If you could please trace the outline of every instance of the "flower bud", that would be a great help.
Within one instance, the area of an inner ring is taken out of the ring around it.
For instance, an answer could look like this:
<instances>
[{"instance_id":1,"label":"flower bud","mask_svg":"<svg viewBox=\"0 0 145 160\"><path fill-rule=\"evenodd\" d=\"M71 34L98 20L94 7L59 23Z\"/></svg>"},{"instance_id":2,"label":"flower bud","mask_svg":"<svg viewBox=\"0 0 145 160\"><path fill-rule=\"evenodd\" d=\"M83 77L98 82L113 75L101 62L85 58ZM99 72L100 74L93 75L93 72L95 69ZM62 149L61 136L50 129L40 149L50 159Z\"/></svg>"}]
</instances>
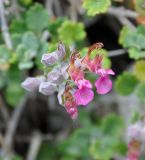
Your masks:
<instances>
[{"instance_id":1,"label":"flower bud","mask_svg":"<svg viewBox=\"0 0 145 160\"><path fill-rule=\"evenodd\" d=\"M62 59L66 54L66 52L64 44L60 43L58 45L58 50L57 51L58 57Z\"/></svg>"},{"instance_id":2,"label":"flower bud","mask_svg":"<svg viewBox=\"0 0 145 160\"><path fill-rule=\"evenodd\" d=\"M24 82L21 83L21 85L25 90L30 91L35 91L37 88L38 90L38 88L40 84L44 79L44 77L30 77L26 78Z\"/></svg>"},{"instance_id":3,"label":"flower bud","mask_svg":"<svg viewBox=\"0 0 145 160\"><path fill-rule=\"evenodd\" d=\"M58 60L58 54L57 56L56 52L52 52L52 53L43 54L41 61L42 63L43 64L47 66L55 64Z\"/></svg>"},{"instance_id":4,"label":"flower bud","mask_svg":"<svg viewBox=\"0 0 145 160\"><path fill-rule=\"evenodd\" d=\"M54 93L56 90L56 84L54 84L50 82L42 82L39 87L39 92L45 95L50 95L54 94Z\"/></svg>"},{"instance_id":5,"label":"flower bud","mask_svg":"<svg viewBox=\"0 0 145 160\"><path fill-rule=\"evenodd\" d=\"M129 125L128 132L128 136L131 138L136 139L140 139L141 138L142 128L140 123L135 123L137 124L134 124L130 126Z\"/></svg>"},{"instance_id":6,"label":"flower bud","mask_svg":"<svg viewBox=\"0 0 145 160\"><path fill-rule=\"evenodd\" d=\"M57 68L48 73L47 78L48 81L53 83L58 84L62 83L64 79L63 75L61 74L61 70Z\"/></svg>"}]
</instances>

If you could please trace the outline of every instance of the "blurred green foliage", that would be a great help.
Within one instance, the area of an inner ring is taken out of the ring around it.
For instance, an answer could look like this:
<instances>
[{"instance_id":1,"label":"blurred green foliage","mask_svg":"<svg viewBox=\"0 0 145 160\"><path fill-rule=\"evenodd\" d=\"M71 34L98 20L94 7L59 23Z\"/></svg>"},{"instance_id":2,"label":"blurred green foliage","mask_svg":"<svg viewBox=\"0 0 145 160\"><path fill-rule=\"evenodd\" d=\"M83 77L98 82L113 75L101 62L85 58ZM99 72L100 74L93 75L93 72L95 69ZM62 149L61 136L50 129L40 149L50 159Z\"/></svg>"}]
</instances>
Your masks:
<instances>
[{"instance_id":1,"label":"blurred green foliage","mask_svg":"<svg viewBox=\"0 0 145 160\"><path fill-rule=\"evenodd\" d=\"M39 153L37 160L53 160L57 159L64 160L70 159L71 160L75 160L84 159L82 160L94 159L109 160L113 155L117 153L120 154L125 154L126 152L126 146L124 142L122 140L122 135L124 127L124 123L122 119L122 118L117 115L113 114L110 114L103 119L101 119L99 123L92 123L90 118L87 116L87 112L81 110L80 116L80 120L81 126L85 126L83 128L79 128L72 133L68 138L59 144L53 144L49 143L47 144L43 144Z\"/></svg>"},{"instance_id":2,"label":"blurred green foliage","mask_svg":"<svg viewBox=\"0 0 145 160\"><path fill-rule=\"evenodd\" d=\"M111 0L100 0L102 1L98 0L84 0L83 2L83 6L86 10L88 15L92 16L96 16L95 15L100 13L104 13L108 10L111 5Z\"/></svg>"}]
</instances>

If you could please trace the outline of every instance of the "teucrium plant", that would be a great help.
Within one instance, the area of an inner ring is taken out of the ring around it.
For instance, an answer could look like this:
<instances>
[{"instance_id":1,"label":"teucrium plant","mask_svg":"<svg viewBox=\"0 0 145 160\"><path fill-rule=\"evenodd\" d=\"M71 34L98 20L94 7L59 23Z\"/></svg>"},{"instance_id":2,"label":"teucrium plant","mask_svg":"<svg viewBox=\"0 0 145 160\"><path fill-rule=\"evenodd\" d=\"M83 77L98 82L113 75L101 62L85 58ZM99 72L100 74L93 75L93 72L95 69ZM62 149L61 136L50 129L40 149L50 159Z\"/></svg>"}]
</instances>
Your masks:
<instances>
[{"instance_id":1,"label":"teucrium plant","mask_svg":"<svg viewBox=\"0 0 145 160\"><path fill-rule=\"evenodd\" d=\"M112 82L109 77L109 75L113 75L115 74L111 69L107 69L103 68L102 64L103 60L103 54L99 53L99 50L103 47L103 43L96 43L89 47L85 55L83 56L77 51L71 51L70 57L67 56L66 49L65 45L63 43L59 43L57 48L54 52L48 53L43 54L41 60L42 64L45 66L44 75L37 77L29 77L22 83L22 87L29 91L34 91L38 88L39 92L45 95L51 95L56 92L58 92L58 100L60 104L64 106L66 110L70 115L72 119L76 119L78 115L78 106L80 105L85 106L89 104L93 100L94 94L93 89L92 91L93 86L89 80L86 76L86 72L89 72L93 74L97 74L99 76L96 80L94 85L98 94L102 94L102 95L106 94L111 90L112 86ZM92 54L96 49L97 53L92 58Z\"/></svg>"}]
</instances>

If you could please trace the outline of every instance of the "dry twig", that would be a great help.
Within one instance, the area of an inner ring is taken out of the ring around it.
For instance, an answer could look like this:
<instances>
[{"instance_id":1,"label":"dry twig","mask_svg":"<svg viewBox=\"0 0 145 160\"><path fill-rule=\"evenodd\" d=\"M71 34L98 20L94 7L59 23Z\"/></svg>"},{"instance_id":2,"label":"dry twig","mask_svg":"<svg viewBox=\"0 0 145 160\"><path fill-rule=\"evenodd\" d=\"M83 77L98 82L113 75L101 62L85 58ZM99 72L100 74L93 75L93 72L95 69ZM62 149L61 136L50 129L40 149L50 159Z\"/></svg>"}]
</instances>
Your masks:
<instances>
[{"instance_id":1,"label":"dry twig","mask_svg":"<svg viewBox=\"0 0 145 160\"><path fill-rule=\"evenodd\" d=\"M0 13L1 27L3 37L7 47L10 49L14 48L12 47L12 43L8 29L7 23L5 17L5 9L3 4L3 0L0 0Z\"/></svg>"}]
</instances>

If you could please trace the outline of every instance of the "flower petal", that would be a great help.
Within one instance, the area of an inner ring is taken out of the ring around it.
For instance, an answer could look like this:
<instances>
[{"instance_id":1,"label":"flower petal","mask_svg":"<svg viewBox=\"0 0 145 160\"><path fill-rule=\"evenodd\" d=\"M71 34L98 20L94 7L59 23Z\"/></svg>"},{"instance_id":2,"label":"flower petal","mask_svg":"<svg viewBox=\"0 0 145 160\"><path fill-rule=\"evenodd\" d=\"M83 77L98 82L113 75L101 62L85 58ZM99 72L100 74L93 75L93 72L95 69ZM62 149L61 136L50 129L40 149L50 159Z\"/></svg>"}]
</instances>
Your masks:
<instances>
[{"instance_id":1,"label":"flower petal","mask_svg":"<svg viewBox=\"0 0 145 160\"><path fill-rule=\"evenodd\" d=\"M31 92L37 90L35 89L39 89L38 88L40 84L40 83L44 81L44 77L29 77L27 78L26 78L24 82L21 83L21 86L26 90Z\"/></svg>"},{"instance_id":2,"label":"flower petal","mask_svg":"<svg viewBox=\"0 0 145 160\"><path fill-rule=\"evenodd\" d=\"M41 82L40 86L39 87L39 92L45 95L50 95L54 94L54 93L56 90L56 84L55 84L48 82Z\"/></svg>"},{"instance_id":3,"label":"flower petal","mask_svg":"<svg viewBox=\"0 0 145 160\"><path fill-rule=\"evenodd\" d=\"M106 71L107 75L115 75L115 72L111 69L107 69Z\"/></svg>"},{"instance_id":4,"label":"flower petal","mask_svg":"<svg viewBox=\"0 0 145 160\"><path fill-rule=\"evenodd\" d=\"M107 76L102 76L96 80L95 84L97 91L98 94L107 94L112 88L112 82L109 77L110 76L105 75Z\"/></svg>"},{"instance_id":5,"label":"flower petal","mask_svg":"<svg viewBox=\"0 0 145 160\"><path fill-rule=\"evenodd\" d=\"M94 92L89 88L84 87L75 91L74 96L78 105L88 105L88 103L89 103L93 100L94 96Z\"/></svg>"}]
</instances>

